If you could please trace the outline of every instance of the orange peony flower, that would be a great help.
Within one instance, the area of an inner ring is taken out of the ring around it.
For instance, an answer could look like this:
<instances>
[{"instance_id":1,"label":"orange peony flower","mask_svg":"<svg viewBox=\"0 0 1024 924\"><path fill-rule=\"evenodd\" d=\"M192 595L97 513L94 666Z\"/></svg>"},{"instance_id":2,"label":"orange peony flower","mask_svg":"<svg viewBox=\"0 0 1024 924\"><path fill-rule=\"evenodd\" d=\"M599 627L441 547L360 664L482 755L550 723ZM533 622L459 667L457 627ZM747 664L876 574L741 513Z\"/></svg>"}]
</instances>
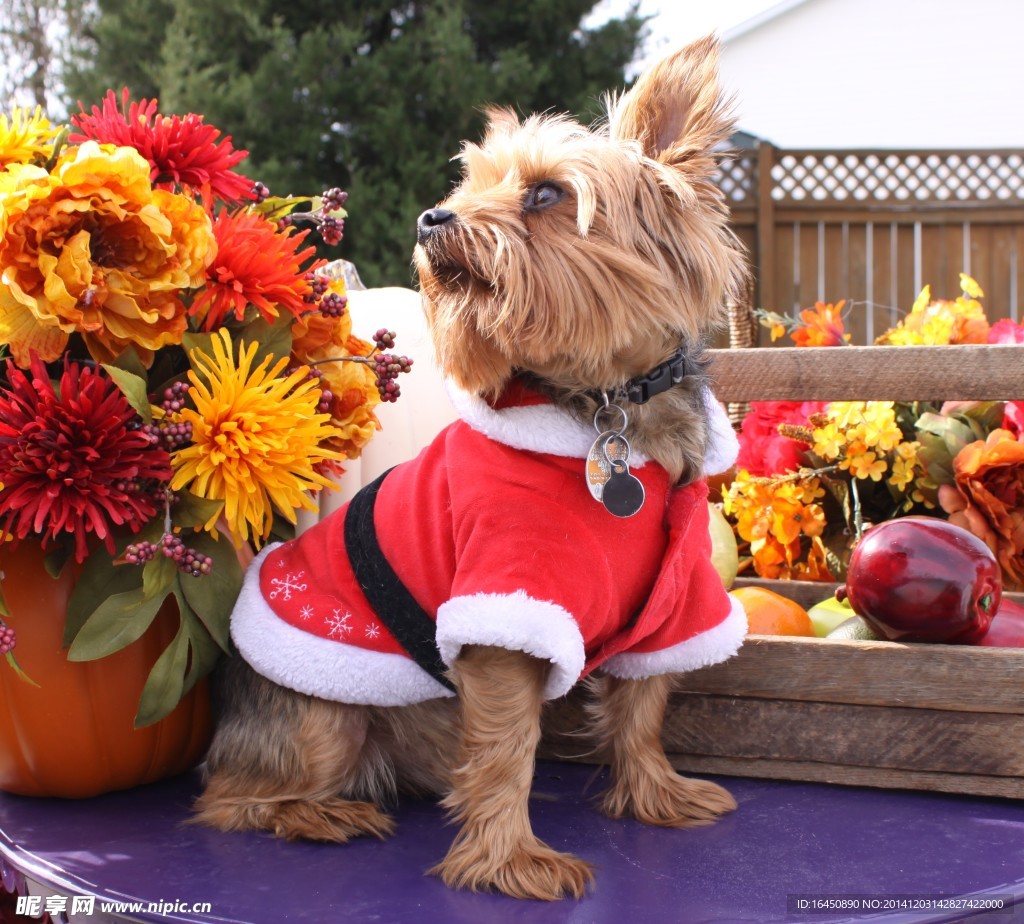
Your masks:
<instances>
[{"instance_id":1,"label":"orange peony flower","mask_svg":"<svg viewBox=\"0 0 1024 924\"><path fill-rule=\"evenodd\" d=\"M17 364L28 366L32 349L46 362L58 358L72 333L80 333L92 357L107 363L132 344L148 365L156 348L180 342L186 326L185 309L177 290L199 285L216 248L206 212L187 197L151 188L148 162L132 149L105 147L89 142L65 152L51 173L32 167L8 170L0 184L0 269L6 286L0 310L0 342L7 343Z\"/></svg>"},{"instance_id":2,"label":"orange peony flower","mask_svg":"<svg viewBox=\"0 0 1024 924\"><path fill-rule=\"evenodd\" d=\"M955 485L940 485L938 496L940 504L949 515L950 522L965 528L984 541L997 557L1002 568L1005 589L1024 590L1024 443L1018 441L1010 431L994 430L984 441L980 440L963 447L953 460Z\"/></svg>"}]
</instances>

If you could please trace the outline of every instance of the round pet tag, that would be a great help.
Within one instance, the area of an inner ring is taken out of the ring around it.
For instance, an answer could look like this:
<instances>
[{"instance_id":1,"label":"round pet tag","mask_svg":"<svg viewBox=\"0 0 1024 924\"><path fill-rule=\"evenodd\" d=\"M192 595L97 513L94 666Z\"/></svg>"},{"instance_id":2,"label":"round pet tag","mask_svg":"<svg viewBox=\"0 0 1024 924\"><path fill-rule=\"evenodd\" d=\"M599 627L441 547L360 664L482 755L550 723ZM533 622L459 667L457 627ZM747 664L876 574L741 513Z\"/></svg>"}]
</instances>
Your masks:
<instances>
[{"instance_id":1,"label":"round pet tag","mask_svg":"<svg viewBox=\"0 0 1024 924\"><path fill-rule=\"evenodd\" d=\"M621 460L611 463L611 474L604 486L601 500L607 510L616 517L625 518L635 515L642 507L645 499L643 483L629 472L628 467Z\"/></svg>"}]
</instances>

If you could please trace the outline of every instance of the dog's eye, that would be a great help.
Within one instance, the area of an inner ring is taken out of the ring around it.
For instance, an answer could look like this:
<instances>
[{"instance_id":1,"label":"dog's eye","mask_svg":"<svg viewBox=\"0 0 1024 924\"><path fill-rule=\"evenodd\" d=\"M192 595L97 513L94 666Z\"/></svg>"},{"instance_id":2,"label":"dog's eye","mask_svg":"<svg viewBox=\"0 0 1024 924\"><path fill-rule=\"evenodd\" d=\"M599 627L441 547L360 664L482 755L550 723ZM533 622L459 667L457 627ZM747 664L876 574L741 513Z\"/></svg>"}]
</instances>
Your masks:
<instances>
[{"instance_id":1,"label":"dog's eye","mask_svg":"<svg viewBox=\"0 0 1024 924\"><path fill-rule=\"evenodd\" d=\"M526 210L540 210L552 206L561 200L564 195L564 190L556 184L547 181L538 184L528 193L525 204Z\"/></svg>"}]
</instances>

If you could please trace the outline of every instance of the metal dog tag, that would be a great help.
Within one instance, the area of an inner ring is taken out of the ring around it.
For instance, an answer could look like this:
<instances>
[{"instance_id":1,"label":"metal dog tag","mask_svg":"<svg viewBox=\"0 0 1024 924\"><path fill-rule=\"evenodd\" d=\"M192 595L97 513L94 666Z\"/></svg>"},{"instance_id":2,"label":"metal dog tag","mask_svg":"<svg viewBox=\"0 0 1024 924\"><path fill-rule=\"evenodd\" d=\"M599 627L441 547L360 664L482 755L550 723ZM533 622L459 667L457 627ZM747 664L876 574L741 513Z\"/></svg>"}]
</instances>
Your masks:
<instances>
[{"instance_id":1,"label":"metal dog tag","mask_svg":"<svg viewBox=\"0 0 1024 924\"><path fill-rule=\"evenodd\" d=\"M631 474L625 462L617 460L611 463L611 474L604 486L601 500L606 509L616 517L626 518L633 516L642 508L645 498L644 488L640 480Z\"/></svg>"},{"instance_id":2,"label":"metal dog tag","mask_svg":"<svg viewBox=\"0 0 1024 924\"><path fill-rule=\"evenodd\" d=\"M628 443L618 430L607 430L600 433L588 452L586 467L586 478L590 492L596 501L602 501L604 489L612 474L612 464L617 461L628 462L630 449Z\"/></svg>"}]
</instances>

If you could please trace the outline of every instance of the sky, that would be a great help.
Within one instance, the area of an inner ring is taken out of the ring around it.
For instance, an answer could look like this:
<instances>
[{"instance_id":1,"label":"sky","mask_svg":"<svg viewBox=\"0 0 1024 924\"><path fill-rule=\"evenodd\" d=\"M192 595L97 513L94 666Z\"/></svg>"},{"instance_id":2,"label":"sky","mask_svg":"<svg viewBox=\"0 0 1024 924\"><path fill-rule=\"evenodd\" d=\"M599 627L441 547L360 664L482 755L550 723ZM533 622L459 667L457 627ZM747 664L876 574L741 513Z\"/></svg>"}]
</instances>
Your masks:
<instances>
[{"instance_id":1,"label":"sky","mask_svg":"<svg viewBox=\"0 0 1024 924\"><path fill-rule=\"evenodd\" d=\"M778 4L780 0L640 0L640 13L654 17L648 22L649 38L640 58L634 65L636 70L642 70L642 62L659 56L711 32L722 33L753 16ZM591 22L599 22L622 14L629 8L630 0L601 0L593 11Z\"/></svg>"}]
</instances>

